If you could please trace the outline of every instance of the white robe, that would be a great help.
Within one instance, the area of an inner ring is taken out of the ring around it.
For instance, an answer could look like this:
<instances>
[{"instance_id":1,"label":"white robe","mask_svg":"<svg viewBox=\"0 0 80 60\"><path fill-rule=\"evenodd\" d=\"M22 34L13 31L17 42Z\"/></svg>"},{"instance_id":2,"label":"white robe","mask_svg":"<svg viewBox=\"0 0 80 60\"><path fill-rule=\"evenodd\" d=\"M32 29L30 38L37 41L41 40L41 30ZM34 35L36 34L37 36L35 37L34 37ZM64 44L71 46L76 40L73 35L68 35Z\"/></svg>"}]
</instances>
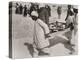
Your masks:
<instances>
[{"instance_id":1,"label":"white robe","mask_svg":"<svg viewBox=\"0 0 80 60\"><path fill-rule=\"evenodd\" d=\"M72 21L73 24L74 16L68 16L68 20L67 18L66 22L68 26Z\"/></svg>"},{"instance_id":2,"label":"white robe","mask_svg":"<svg viewBox=\"0 0 80 60\"><path fill-rule=\"evenodd\" d=\"M38 19L35 23L34 21L34 39L35 47L40 49L45 47L49 45L49 40L47 39L45 39L45 34L48 33L49 33L49 29L47 25L48 24L45 24L42 20Z\"/></svg>"}]
</instances>

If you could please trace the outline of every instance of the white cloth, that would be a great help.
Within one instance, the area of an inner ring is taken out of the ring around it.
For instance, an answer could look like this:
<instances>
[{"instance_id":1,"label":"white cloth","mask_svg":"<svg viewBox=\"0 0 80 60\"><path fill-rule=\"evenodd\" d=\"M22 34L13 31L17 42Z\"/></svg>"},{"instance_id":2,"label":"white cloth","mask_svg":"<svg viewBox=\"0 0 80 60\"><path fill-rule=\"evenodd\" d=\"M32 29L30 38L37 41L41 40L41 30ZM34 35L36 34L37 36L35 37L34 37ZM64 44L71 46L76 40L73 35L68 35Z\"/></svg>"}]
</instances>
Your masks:
<instances>
[{"instance_id":1,"label":"white cloth","mask_svg":"<svg viewBox=\"0 0 80 60\"><path fill-rule=\"evenodd\" d=\"M74 14L73 16L68 16L68 20L67 18L66 22L68 26L71 22L73 23L74 18Z\"/></svg>"},{"instance_id":2,"label":"white cloth","mask_svg":"<svg viewBox=\"0 0 80 60\"><path fill-rule=\"evenodd\" d=\"M36 22L42 27L46 35L47 34L50 32L49 29L48 25L41 20L39 18Z\"/></svg>"},{"instance_id":3,"label":"white cloth","mask_svg":"<svg viewBox=\"0 0 80 60\"><path fill-rule=\"evenodd\" d=\"M49 40L45 38L45 33L50 33L49 32L49 29L47 25L48 24L45 24L42 20L38 19L34 24L34 37L35 47L40 49L45 47L49 45ZM45 32L44 31L45 29Z\"/></svg>"},{"instance_id":4,"label":"white cloth","mask_svg":"<svg viewBox=\"0 0 80 60\"><path fill-rule=\"evenodd\" d=\"M32 11L31 14L33 16L34 16L38 17L38 13L36 11Z\"/></svg>"}]
</instances>

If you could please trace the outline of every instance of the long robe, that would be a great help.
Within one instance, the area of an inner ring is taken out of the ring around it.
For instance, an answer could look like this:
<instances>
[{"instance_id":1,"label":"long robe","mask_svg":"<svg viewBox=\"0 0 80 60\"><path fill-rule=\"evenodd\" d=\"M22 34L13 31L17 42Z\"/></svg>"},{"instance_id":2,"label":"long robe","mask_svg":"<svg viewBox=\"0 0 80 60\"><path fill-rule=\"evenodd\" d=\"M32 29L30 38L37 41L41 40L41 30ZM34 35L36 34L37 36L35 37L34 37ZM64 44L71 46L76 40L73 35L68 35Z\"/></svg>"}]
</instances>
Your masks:
<instances>
[{"instance_id":1,"label":"long robe","mask_svg":"<svg viewBox=\"0 0 80 60\"><path fill-rule=\"evenodd\" d=\"M48 33L49 31L48 26L47 28L47 24L45 24L42 20L38 19L35 23L34 21L34 41L36 48L42 49L43 48L49 45L49 41L47 37L47 40L45 37L45 33ZM45 30L45 28L46 28L46 29ZM45 31L45 32L44 33L44 31Z\"/></svg>"}]
</instances>

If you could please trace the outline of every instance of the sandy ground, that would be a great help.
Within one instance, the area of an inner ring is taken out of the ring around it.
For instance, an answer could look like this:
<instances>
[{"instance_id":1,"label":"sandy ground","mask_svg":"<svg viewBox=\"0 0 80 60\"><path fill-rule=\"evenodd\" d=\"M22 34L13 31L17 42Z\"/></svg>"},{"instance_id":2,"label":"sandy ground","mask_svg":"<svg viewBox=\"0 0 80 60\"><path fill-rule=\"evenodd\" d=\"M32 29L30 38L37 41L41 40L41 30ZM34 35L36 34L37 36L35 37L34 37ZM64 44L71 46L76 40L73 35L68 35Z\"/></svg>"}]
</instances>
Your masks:
<instances>
[{"instance_id":1,"label":"sandy ground","mask_svg":"<svg viewBox=\"0 0 80 60\"><path fill-rule=\"evenodd\" d=\"M28 49L27 46L24 45L25 42L32 43L33 43L33 29L34 25L32 19L31 21L30 17L23 17L23 15L17 15L13 13L12 16L12 34L13 38L12 36L13 41L12 39L13 43L13 57L16 58L27 58L32 57L30 54ZM57 43L59 44L54 45L51 47L50 47L49 51L50 49L50 56L62 56L69 55L69 51L70 52L67 48L66 49L62 43ZM66 16L66 11L63 11L61 17L61 19L59 19L61 20L57 19L57 14L55 8L54 11L52 7L51 10L52 8L51 15L50 22L54 21L54 20L64 21L64 20ZM76 46L74 47L76 51L75 52L74 54L77 54L77 40L75 39L72 40L75 42ZM61 34L62 36L63 33L63 31L58 32L54 33L53 32L52 36L55 35ZM55 42L59 40L56 36L55 38L57 38L57 40L53 40L53 42ZM61 39L63 39L65 38L61 37ZM35 56L38 57L42 57L40 56ZM76 37L77 39L77 34ZM63 40L65 41L67 40Z\"/></svg>"}]
</instances>

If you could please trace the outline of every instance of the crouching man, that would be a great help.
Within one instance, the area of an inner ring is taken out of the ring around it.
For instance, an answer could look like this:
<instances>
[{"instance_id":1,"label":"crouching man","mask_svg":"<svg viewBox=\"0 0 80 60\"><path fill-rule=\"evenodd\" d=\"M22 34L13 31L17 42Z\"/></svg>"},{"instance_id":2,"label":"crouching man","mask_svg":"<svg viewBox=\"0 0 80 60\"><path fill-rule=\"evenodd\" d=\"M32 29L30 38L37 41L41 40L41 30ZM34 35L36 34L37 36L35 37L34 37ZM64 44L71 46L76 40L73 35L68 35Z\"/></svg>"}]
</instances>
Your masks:
<instances>
[{"instance_id":1,"label":"crouching man","mask_svg":"<svg viewBox=\"0 0 80 60\"><path fill-rule=\"evenodd\" d=\"M33 37L34 43L33 44L34 50L35 48L38 52L38 55L42 56L43 55L49 55L49 53L45 51L50 50L46 47L50 44L49 43L48 37L50 37L49 34L49 29L46 23L45 23L40 19L38 17L38 13L36 11L32 11L31 16L32 20L34 20L34 32Z\"/></svg>"}]
</instances>

